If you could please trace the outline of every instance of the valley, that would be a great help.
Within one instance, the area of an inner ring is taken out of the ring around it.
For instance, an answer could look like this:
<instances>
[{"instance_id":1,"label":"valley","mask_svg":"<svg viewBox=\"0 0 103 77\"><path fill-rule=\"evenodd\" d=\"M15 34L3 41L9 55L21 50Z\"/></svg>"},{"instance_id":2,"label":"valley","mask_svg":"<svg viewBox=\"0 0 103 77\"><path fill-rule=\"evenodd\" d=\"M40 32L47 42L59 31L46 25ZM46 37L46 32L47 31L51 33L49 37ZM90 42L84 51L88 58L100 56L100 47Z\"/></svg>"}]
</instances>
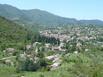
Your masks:
<instances>
[{"instance_id":1,"label":"valley","mask_svg":"<svg viewBox=\"0 0 103 77\"><path fill-rule=\"evenodd\" d=\"M0 4L0 77L103 77L103 21L99 20L78 20L74 18L69 18L61 17L45 11L37 9L27 10L22 10L10 5L6 4Z\"/></svg>"},{"instance_id":2,"label":"valley","mask_svg":"<svg viewBox=\"0 0 103 77\"><path fill-rule=\"evenodd\" d=\"M46 77L52 77L56 76L58 77L62 76L61 75L66 77L71 76L69 77L76 76L87 76L86 74L87 72L89 76L94 75L95 75L94 72L98 71L103 71L101 67L102 65L102 57L103 55L100 53L102 53L103 45L103 36L102 38L103 32L102 33L103 27L100 26L100 27L93 25L88 25L86 26L72 26L49 28L48 29L46 28L42 30L39 31L38 34L34 35L34 37L30 37L33 39L27 40L28 42L22 46L24 48L17 48L9 46L10 47L5 47L4 50L0 51L2 52L2 57L0 60L0 64L1 62L0 69L2 66L2 68L10 70L14 70L15 73L10 72L13 73L9 76L11 77L13 74L13 77L18 77L18 76L22 77L22 76L26 77L30 76L30 77L34 76L39 77L43 76ZM97 72L96 74L97 76L102 76L102 74L101 72ZM91 72L89 74L89 71L93 71ZM58 74L58 76L57 76L56 71ZM49 74L53 74L50 76L49 75ZM1 73L2 74L3 74L2 70ZM5 71L4 71L5 73L7 72ZM81 71L82 69L82 73ZM5 77L5 75L3 76ZM89 69L86 69L87 68ZM94 69L96 70L93 70ZM76 71L77 70L79 71Z\"/></svg>"}]
</instances>

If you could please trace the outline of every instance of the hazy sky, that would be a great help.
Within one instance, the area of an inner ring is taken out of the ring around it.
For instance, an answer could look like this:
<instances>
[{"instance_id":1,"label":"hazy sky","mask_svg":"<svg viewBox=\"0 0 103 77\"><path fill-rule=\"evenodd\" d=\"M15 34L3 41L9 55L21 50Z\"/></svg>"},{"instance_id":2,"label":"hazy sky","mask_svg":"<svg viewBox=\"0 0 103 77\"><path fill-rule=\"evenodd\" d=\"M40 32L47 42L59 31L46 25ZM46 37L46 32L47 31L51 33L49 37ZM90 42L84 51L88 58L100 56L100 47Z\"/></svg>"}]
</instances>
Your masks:
<instances>
[{"instance_id":1,"label":"hazy sky","mask_svg":"<svg viewBox=\"0 0 103 77\"><path fill-rule=\"evenodd\" d=\"M47 11L55 14L58 15L65 17L73 18L82 19L99 19L103 20L103 0L0 0L0 3L3 4L9 4L21 9L38 9L45 10Z\"/></svg>"}]
</instances>

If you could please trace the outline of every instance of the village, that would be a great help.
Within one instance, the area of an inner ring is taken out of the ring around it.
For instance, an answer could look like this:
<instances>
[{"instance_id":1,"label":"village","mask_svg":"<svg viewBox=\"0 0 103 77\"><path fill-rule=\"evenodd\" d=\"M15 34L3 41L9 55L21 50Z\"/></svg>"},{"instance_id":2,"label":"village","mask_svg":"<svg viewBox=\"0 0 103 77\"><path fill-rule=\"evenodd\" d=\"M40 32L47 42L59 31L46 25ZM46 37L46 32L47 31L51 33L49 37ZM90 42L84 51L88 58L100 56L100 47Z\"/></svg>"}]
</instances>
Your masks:
<instances>
[{"instance_id":1,"label":"village","mask_svg":"<svg viewBox=\"0 0 103 77\"><path fill-rule=\"evenodd\" d=\"M37 55L43 55L42 58L44 58L50 61L50 64L48 65L50 69L50 70L54 70L58 68L59 68L59 67L62 63L63 62L62 58L63 54L65 54L64 56L68 54L68 53L72 53L77 54L82 51L87 52L91 50L88 47L89 44L97 45L101 45L99 46L103 47L103 42L98 39L103 37L99 35L102 35L103 34L102 32L102 28L91 27L85 26L87 27L83 27L79 26L81 27L72 27L66 28L58 27L54 29L51 29L40 31L39 30L40 36L50 37L49 38L53 37L53 38L61 40L59 44L51 44L47 42L44 43L40 42L37 41L32 44L29 44L25 46L25 50L24 51L20 51L18 57L18 60L22 61L26 61L28 59L34 63L36 63L40 60L40 56ZM16 62L17 61L13 60L17 58L16 54L17 52L17 50L13 48L6 48L3 52L5 57L1 59L0 60L1 62L11 66L15 66Z\"/></svg>"}]
</instances>

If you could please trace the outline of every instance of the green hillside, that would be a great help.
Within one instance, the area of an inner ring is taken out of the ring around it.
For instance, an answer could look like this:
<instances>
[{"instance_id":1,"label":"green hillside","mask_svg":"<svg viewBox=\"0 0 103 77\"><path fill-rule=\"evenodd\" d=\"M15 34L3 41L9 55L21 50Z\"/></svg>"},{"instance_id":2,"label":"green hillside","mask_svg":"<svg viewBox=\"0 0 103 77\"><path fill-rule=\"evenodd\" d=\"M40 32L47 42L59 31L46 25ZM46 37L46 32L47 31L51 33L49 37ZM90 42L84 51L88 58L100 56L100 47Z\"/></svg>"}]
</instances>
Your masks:
<instances>
[{"instance_id":1,"label":"green hillside","mask_svg":"<svg viewBox=\"0 0 103 77\"><path fill-rule=\"evenodd\" d=\"M8 20L2 17L0 17L0 50L2 50L8 47L14 47L18 48L18 47L22 45L20 44L23 44L26 39L27 31L27 30L23 28L23 27L16 24L11 21Z\"/></svg>"}]
</instances>

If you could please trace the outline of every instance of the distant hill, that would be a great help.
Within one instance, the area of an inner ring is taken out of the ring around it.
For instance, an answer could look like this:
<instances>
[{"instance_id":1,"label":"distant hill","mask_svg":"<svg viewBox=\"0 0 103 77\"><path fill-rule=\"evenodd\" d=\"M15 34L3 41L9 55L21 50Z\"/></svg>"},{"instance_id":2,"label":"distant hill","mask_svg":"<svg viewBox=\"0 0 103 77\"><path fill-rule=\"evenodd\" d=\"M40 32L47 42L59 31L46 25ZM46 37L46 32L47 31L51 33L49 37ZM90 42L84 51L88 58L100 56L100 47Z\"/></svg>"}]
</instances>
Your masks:
<instances>
[{"instance_id":1,"label":"distant hill","mask_svg":"<svg viewBox=\"0 0 103 77\"><path fill-rule=\"evenodd\" d=\"M31 21L31 23L36 23L44 25L52 25L65 24L69 24L67 23L71 24L74 23L74 24L78 23L76 19L71 19L62 17L52 14L48 12L37 9L32 9L34 10L23 10L23 12Z\"/></svg>"},{"instance_id":2,"label":"distant hill","mask_svg":"<svg viewBox=\"0 0 103 77\"><path fill-rule=\"evenodd\" d=\"M23 44L26 39L26 36L28 31L21 26L16 24L11 21L4 18L5 17L0 17L0 50L3 49L5 49L7 47L14 47L18 48L18 46L23 46L20 44Z\"/></svg>"},{"instance_id":3,"label":"distant hill","mask_svg":"<svg viewBox=\"0 0 103 77\"><path fill-rule=\"evenodd\" d=\"M0 16L6 17L6 18L14 21L17 22L24 24L28 24L32 25L37 24L41 25L45 25L49 26L50 24L50 26L54 25L58 25L71 24L92 24L99 25L103 25L103 21L97 20L80 20L80 21L73 18L68 18L62 17L49 13L49 12L37 9L27 10L22 10L17 8L10 5L4 4L0 4Z\"/></svg>"},{"instance_id":4,"label":"distant hill","mask_svg":"<svg viewBox=\"0 0 103 77\"><path fill-rule=\"evenodd\" d=\"M103 25L103 21L99 20L80 20L81 23L86 24L90 24L99 25Z\"/></svg>"}]
</instances>

